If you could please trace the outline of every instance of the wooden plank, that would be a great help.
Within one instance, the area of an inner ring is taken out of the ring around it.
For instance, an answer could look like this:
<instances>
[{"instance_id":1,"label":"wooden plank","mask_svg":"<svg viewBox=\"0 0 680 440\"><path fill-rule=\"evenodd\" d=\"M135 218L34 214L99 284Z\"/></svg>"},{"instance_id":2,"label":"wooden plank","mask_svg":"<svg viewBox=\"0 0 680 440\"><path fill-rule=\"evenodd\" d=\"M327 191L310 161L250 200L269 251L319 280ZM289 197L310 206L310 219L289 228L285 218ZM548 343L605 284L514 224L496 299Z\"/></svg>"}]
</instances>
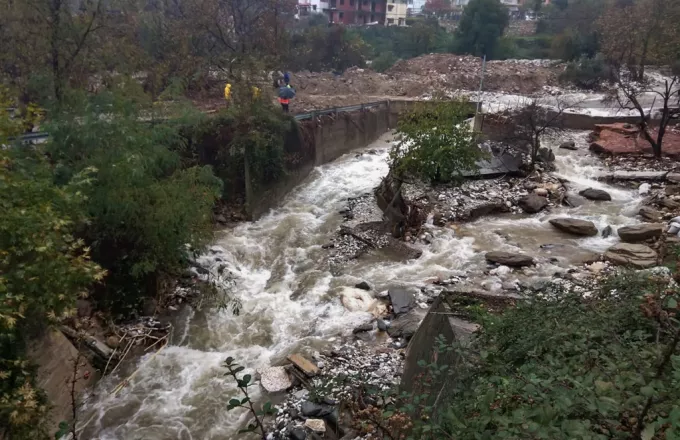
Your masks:
<instances>
[{"instance_id":1,"label":"wooden plank","mask_svg":"<svg viewBox=\"0 0 680 440\"><path fill-rule=\"evenodd\" d=\"M288 356L288 360L299 369L304 372L306 376L311 377L316 376L319 372L319 368L315 364L308 360L300 354L297 353L292 355Z\"/></svg>"}]
</instances>

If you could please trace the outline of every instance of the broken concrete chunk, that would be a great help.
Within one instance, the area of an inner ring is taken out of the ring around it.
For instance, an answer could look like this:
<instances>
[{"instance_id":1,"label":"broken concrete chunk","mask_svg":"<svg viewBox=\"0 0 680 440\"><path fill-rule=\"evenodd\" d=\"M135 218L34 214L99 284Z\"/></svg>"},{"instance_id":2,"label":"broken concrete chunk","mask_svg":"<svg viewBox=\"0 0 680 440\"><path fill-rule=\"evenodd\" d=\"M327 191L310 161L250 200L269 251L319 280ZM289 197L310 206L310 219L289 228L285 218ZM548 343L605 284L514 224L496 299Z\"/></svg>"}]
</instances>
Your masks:
<instances>
[{"instance_id":1,"label":"broken concrete chunk","mask_svg":"<svg viewBox=\"0 0 680 440\"><path fill-rule=\"evenodd\" d=\"M308 360L301 354L298 353L288 356L288 360L292 363L299 369L304 372L306 376L311 377L316 376L319 372L319 368L315 364Z\"/></svg>"},{"instance_id":2,"label":"broken concrete chunk","mask_svg":"<svg viewBox=\"0 0 680 440\"><path fill-rule=\"evenodd\" d=\"M283 392L292 387L292 381L284 367L270 367L257 370L260 375L260 383L265 390L270 393L276 393Z\"/></svg>"}]
</instances>

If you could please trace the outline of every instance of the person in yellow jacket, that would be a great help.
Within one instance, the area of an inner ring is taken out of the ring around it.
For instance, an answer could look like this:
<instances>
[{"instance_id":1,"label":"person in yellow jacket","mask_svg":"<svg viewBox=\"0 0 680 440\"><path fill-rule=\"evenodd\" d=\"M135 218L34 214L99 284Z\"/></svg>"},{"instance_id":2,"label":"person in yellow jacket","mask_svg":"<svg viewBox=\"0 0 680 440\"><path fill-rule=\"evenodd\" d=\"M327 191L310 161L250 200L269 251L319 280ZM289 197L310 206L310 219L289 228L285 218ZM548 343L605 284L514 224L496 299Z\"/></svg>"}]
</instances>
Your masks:
<instances>
[{"instance_id":1,"label":"person in yellow jacket","mask_svg":"<svg viewBox=\"0 0 680 440\"><path fill-rule=\"evenodd\" d=\"M227 83L224 90L224 94L225 100L230 100L231 96L231 87L232 87L230 83Z\"/></svg>"},{"instance_id":2,"label":"person in yellow jacket","mask_svg":"<svg viewBox=\"0 0 680 440\"><path fill-rule=\"evenodd\" d=\"M261 89L256 86L252 86L252 95L254 100L257 100L259 97L261 93Z\"/></svg>"}]
</instances>

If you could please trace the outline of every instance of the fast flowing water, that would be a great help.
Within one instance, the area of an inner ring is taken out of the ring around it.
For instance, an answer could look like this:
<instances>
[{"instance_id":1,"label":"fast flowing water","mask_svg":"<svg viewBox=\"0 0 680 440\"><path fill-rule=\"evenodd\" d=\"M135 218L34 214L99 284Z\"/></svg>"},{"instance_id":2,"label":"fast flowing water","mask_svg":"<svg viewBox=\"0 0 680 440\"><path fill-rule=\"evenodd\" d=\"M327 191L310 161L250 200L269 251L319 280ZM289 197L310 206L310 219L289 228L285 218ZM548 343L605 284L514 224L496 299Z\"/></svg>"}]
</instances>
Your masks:
<instances>
[{"instance_id":1,"label":"fast flowing water","mask_svg":"<svg viewBox=\"0 0 680 440\"><path fill-rule=\"evenodd\" d=\"M539 246L548 243L564 246L564 254L572 254L571 249L584 249L601 252L616 241L616 237L575 239L558 234L547 223L547 219L563 215L592 220L601 228L606 225L619 226L637 222L633 217L639 198L636 192L617 189L593 180L598 174L597 160L586 154L585 134L575 135L580 151L564 152L553 145L557 158L558 174L571 182L573 189L592 187L605 189L614 197L611 203L587 203L576 209L559 208L545 215L486 218L465 226L456 232L449 228L431 228L434 238L430 245L421 245L424 254L417 260L401 262L378 255L371 255L348 264L341 275L332 275L323 259L328 251L321 248L344 221L338 211L346 207L346 199L371 191L388 171L386 160L391 134L366 148L379 150L377 155L347 155L332 163L318 168L274 210L261 219L218 234L213 245L199 262L217 275L220 270L234 279L233 292L243 304L239 314L224 310L194 311L187 308L176 322L173 342L156 356L148 355L130 369L139 367L127 386L115 395L109 392L130 370L103 380L81 411L79 418L80 438L110 440L235 439L246 418L244 413L226 411L227 403L236 391L220 364L230 355L249 370L269 366L298 350L320 350L351 331L355 325L365 322L367 313L348 312L341 304L337 294L345 287L366 279L378 292L392 285L421 286L425 280L464 271L482 273L485 250L516 249L541 258L541 252L551 252L558 259L539 266L538 275L550 276L554 270L570 264L569 256L559 255L559 247L544 251Z\"/></svg>"}]
</instances>

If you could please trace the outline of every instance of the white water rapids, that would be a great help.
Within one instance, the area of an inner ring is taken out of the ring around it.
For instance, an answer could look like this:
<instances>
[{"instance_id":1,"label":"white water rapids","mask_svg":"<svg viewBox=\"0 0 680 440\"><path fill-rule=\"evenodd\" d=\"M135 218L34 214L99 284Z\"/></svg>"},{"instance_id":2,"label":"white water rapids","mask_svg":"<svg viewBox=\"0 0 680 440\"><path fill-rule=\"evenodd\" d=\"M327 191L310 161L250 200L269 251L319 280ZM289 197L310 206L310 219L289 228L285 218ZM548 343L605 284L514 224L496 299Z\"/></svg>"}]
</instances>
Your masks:
<instances>
[{"instance_id":1,"label":"white water rapids","mask_svg":"<svg viewBox=\"0 0 680 440\"><path fill-rule=\"evenodd\" d=\"M636 192L617 189L594 180L598 172L597 159L588 156L584 133L576 136L580 150L567 152L552 145L557 157L558 174L568 180L575 190L590 187L606 189L614 199L609 203L587 203L577 209L558 208L549 213L530 216L484 218L463 227L458 233L449 228L431 228L435 238L431 245L421 247L423 254L418 260L399 262L376 255L368 255L348 264L340 276L333 276L322 262L328 251L321 248L333 235L343 220L338 211L346 207L346 199L372 191L388 171L386 157L392 135L388 134L366 148L379 150L377 155L347 155L332 163L318 168L274 210L260 220L219 233L200 263L216 274L221 264L236 280L235 294L243 304L238 317L230 311L184 311L176 323L173 343L152 359L150 354L133 367L141 366L128 385L115 396L109 393L124 376L108 377L102 381L79 414L80 438L105 440L234 439L245 421L246 414L226 411L227 403L236 389L220 365L230 355L250 370L274 364L293 352L321 350L365 321L367 314L347 312L338 299L338 291L365 279L379 292L392 285L422 286L427 279L446 276L461 271L473 271L480 274L485 266L483 252L499 249L519 249L528 254L541 257L540 244L561 243L576 248L601 252L616 241L617 237L574 239L557 234L547 223L547 219L563 215L592 220L601 230L605 225L619 226L636 222L633 215L640 198ZM547 263L539 266L540 275L550 276L557 267Z\"/></svg>"}]
</instances>

